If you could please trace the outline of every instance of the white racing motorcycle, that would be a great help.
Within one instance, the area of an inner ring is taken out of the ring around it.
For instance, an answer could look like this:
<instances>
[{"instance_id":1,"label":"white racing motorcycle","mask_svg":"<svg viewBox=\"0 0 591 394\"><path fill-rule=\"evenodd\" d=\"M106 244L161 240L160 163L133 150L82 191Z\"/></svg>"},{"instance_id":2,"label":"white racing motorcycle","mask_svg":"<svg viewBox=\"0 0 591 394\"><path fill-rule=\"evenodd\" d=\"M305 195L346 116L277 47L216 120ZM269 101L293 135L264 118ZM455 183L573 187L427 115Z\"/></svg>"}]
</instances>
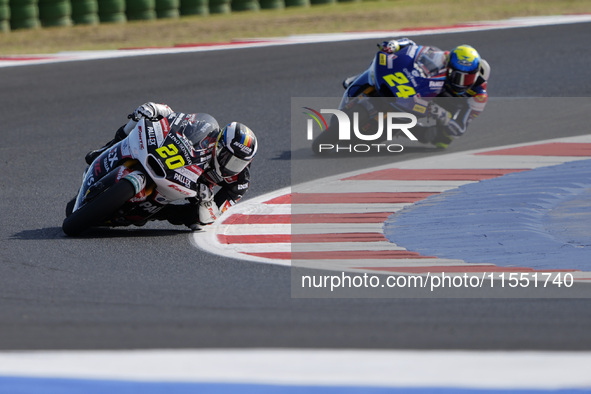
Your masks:
<instances>
[{"instance_id":1,"label":"white racing motorcycle","mask_svg":"<svg viewBox=\"0 0 591 394\"><path fill-rule=\"evenodd\" d=\"M126 138L101 153L84 172L82 184L76 198L66 206L66 217L61 228L67 236L76 236L93 226L119 226L142 225L169 203L189 198L197 198L197 184L206 164L211 158L211 151L207 149L199 150L194 148L192 141L185 135L184 131L192 116L181 113L175 113L158 121L143 119L138 122ZM192 136L193 141L203 136Z\"/></svg>"}]
</instances>

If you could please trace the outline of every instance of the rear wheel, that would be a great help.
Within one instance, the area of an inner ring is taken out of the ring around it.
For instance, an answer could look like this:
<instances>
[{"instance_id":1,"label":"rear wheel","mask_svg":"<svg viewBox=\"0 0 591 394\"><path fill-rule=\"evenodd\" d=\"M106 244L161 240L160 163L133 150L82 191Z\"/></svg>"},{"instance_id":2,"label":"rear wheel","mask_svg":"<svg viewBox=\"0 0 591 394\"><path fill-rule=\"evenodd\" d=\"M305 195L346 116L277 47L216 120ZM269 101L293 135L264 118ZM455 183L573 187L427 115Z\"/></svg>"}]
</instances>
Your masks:
<instances>
[{"instance_id":1,"label":"rear wheel","mask_svg":"<svg viewBox=\"0 0 591 394\"><path fill-rule=\"evenodd\" d=\"M312 144L312 151L316 154L321 153L321 148L330 151L334 148L334 145L338 144L338 128L334 126L336 122L333 122L329 128L321 132L314 140ZM333 148L329 147L333 145Z\"/></svg>"},{"instance_id":2,"label":"rear wheel","mask_svg":"<svg viewBox=\"0 0 591 394\"><path fill-rule=\"evenodd\" d=\"M110 187L79 209L67 216L63 223L62 228L65 234L69 236L76 236L91 227L100 224L114 213L124 204L136 194L135 189L131 182L125 179L122 179Z\"/></svg>"},{"instance_id":3,"label":"rear wheel","mask_svg":"<svg viewBox=\"0 0 591 394\"><path fill-rule=\"evenodd\" d=\"M312 144L312 150L314 154L327 153L338 153L337 145L339 144L339 122L336 117L332 117L330 122L330 126L319 134ZM348 108L343 110L349 117L349 119L353 119L353 114L357 113L358 124L367 127L372 130L377 129L377 124L373 118L370 115L365 107L359 104L355 104ZM355 143L357 142L362 143L364 142L352 136L350 140L344 141L344 143Z\"/></svg>"}]
</instances>

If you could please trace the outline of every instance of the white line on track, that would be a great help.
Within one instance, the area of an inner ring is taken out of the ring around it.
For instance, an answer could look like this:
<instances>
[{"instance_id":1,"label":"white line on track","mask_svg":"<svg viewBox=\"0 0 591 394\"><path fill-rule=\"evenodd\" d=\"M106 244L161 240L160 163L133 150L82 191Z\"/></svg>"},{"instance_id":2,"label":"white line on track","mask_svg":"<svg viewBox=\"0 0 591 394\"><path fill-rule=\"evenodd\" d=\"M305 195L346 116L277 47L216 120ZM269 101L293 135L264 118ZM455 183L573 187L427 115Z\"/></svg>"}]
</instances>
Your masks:
<instances>
[{"instance_id":1,"label":"white line on track","mask_svg":"<svg viewBox=\"0 0 591 394\"><path fill-rule=\"evenodd\" d=\"M0 67L9 67L39 64L116 58L194 52L202 52L248 48L331 42L350 41L366 39L402 36L416 36L432 34L441 34L503 29L591 22L591 14L583 14L581 15L564 15L537 17L514 18L496 21L486 21L474 22L456 26L446 26L435 28L410 29L401 31L391 30L364 32L295 35L286 37L260 38L249 39L226 43L188 46L138 49L129 49L98 51L87 51L65 52L54 54L8 56L0 57Z\"/></svg>"},{"instance_id":2,"label":"white line on track","mask_svg":"<svg viewBox=\"0 0 591 394\"><path fill-rule=\"evenodd\" d=\"M0 353L0 375L81 379L101 379L155 382L198 382L297 385L319 385L381 387L439 387L493 389L532 389L591 388L591 376L587 369L591 362L591 352L522 352L424 351L341 350L300 350L278 349L274 350L178 350L68 351L18 352Z\"/></svg>"},{"instance_id":3,"label":"white line on track","mask_svg":"<svg viewBox=\"0 0 591 394\"><path fill-rule=\"evenodd\" d=\"M322 193L348 193L354 190L360 190L364 192L432 192L436 193L441 192L459 187L463 185L476 182L470 181L429 181L411 180L407 181L373 180L350 181L344 180L339 182L325 185L322 189Z\"/></svg>"},{"instance_id":4,"label":"white line on track","mask_svg":"<svg viewBox=\"0 0 591 394\"><path fill-rule=\"evenodd\" d=\"M358 213L396 212L412 204L408 203L380 204L378 203L370 205L350 203L352 204L299 204L293 212L291 204L259 204L256 208L248 211L249 214L288 214L312 214L335 213L343 212Z\"/></svg>"}]
</instances>

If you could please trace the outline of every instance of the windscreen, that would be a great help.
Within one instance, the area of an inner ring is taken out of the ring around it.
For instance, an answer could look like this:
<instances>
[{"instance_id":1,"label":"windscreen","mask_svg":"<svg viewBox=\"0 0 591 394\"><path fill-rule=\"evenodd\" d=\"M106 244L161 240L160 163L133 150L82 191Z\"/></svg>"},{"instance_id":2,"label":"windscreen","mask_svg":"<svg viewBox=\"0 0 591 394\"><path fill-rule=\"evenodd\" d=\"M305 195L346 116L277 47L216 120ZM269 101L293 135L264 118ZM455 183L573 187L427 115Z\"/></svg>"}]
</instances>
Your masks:
<instances>
[{"instance_id":1,"label":"windscreen","mask_svg":"<svg viewBox=\"0 0 591 394\"><path fill-rule=\"evenodd\" d=\"M441 75L445 72L446 56L445 52L442 51L435 47L424 47L418 57L416 63L420 66L426 77L433 77Z\"/></svg>"}]
</instances>

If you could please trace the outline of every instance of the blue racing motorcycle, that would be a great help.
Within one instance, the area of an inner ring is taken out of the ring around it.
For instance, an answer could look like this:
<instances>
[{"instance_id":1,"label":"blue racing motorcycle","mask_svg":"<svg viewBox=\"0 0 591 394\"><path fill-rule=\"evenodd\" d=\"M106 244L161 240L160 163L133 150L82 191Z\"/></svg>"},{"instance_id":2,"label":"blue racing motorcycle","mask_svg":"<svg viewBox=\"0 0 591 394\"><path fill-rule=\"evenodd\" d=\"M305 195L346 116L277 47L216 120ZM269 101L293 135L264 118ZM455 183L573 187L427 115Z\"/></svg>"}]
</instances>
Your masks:
<instances>
[{"instance_id":1,"label":"blue racing motorcycle","mask_svg":"<svg viewBox=\"0 0 591 394\"><path fill-rule=\"evenodd\" d=\"M343 84L346 89L338 109L347 114L352 119L354 114L358 123L360 132L377 129L381 117L390 112L402 112L414 115L417 119L417 123L412 132L419 142L428 143L432 137L429 133L435 133L436 122L434 100L443 90L446 76L445 61L445 53L437 48L413 45L405 47L394 53L378 52L367 70L357 76L346 79ZM338 122L333 118L327 129L322 131L313 142L313 152L319 153L321 144L335 144L339 142Z\"/></svg>"}]
</instances>

